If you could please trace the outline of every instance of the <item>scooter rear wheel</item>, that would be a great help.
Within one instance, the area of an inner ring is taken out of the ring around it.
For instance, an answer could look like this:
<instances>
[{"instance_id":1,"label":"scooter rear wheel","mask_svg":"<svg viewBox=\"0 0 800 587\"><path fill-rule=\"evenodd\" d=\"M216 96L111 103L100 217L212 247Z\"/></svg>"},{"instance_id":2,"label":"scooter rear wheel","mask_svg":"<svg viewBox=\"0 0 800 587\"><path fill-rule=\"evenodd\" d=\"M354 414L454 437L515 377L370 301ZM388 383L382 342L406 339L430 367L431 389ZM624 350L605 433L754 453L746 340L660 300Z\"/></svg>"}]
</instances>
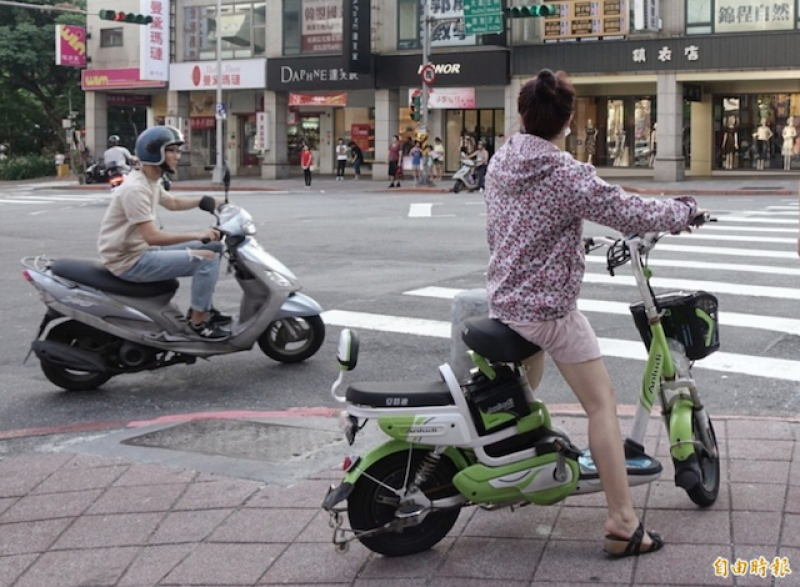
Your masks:
<instances>
[{"instance_id":1,"label":"scooter rear wheel","mask_svg":"<svg viewBox=\"0 0 800 587\"><path fill-rule=\"evenodd\" d=\"M82 323L70 320L57 325L51 329L47 335L46 340L63 344L84 350L98 351L109 343L109 337L103 333ZM88 391L96 389L108 381L113 375L100 373L77 371L50 364L46 362L41 362L41 368L47 379L57 386L67 391Z\"/></svg>"},{"instance_id":2,"label":"scooter rear wheel","mask_svg":"<svg viewBox=\"0 0 800 587\"><path fill-rule=\"evenodd\" d=\"M409 465L408 453L405 451L389 455L374 464L360 477L348 499L348 514L351 526L357 532L363 532L380 527L396 519L395 515L399 498L386 487L401 488L404 482L410 483L419 469L424 455L423 451L415 451ZM419 553L431 548L444 538L454 525L460 513L459 508L430 513L419 525L406 528L398 532L393 531L358 538L368 549L388 557L404 556ZM451 480L459 471L449 458L443 456L421 487L426 497L432 500L452 496L458 493Z\"/></svg>"},{"instance_id":3,"label":"scooter rear wheel","mask_svg":"<svg viewBox=\"0 0 800 587\"><path fill-rule=\"evenodd\" d=\"M277 361L285 363L295 363L304 361L314 355L324 342L325 334L325 325L320 316L310 316L308 317L296 317L286 318L272 322L258 340L259 347L268 356Z\"/></svg>"}]
</instances>

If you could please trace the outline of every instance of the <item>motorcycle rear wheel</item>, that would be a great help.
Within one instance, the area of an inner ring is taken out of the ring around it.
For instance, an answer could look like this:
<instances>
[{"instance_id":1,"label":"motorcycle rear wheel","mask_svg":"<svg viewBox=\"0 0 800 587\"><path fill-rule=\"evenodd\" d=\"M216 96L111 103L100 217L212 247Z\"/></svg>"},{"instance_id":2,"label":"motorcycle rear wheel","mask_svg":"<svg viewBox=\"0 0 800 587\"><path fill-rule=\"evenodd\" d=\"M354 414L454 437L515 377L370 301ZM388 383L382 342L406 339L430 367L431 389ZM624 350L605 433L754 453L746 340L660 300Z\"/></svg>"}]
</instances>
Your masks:
<instances>
[{"instance_id":1,"label":"motorcycle rear wheel","mask_svg":"<svg viewBox=\"0 0 800 587\"><path fill-rule=\"evenodd\" d=\"M48 332L46 340L63 344L88 351L98 351L110 342L109 336L91 327L79 322L71 320L57 325ZM45 362L41 362L40 366L44 374L49 381L67 391L88 391L97 389L114 376L110 374L79 371L68 369Z\"/></svg>"},{"instance_id":2,"label":"motorcycle rear wheel","mask_svg":"<svg viewBox=\"0 0 800 587\"><path fill-rule=\"evenodd\" d=\"M286 318L272 322L258 340L259 347L268 356L277 361L285 363L295 363L304 361L314 355L324 342L325 334L325 325L320 316L310 316L308 317L296 317Z\"/></svg>"},{"instance_id":3,"label":"motorcycle rear wheel","mask_svg":"<svg viewBox=\"0 0 800 587\"><path fill-rule=\"evenodd\" d=\"M88 184L93 184L95 181L94 175L91 173L86 173L85 176L85 183Z\"/></svg>"},{"instance_id":4,"label":"motorcycle rear wheel","mask_svg":"<svg viewBox=\"0 0 800 587\"><path fill-rule=\"evenodd\" d=\"M348 499L348 515L352 528L358 533L378 528L395 519L399 498L385 487L400 488L405 480L410 483L419 469L425 453L421 451L415 451L412 457L409 471L408 453L404 451L390 455L375 463L357 481ZM389 532L362 537L358 540L370 550L388 557L406 556L428 550L442 540L453 527L460 513L460 508L430 513L419 525L406 528L398 532ZM459 494L451 481L459 471L449 458L443 456L420 488L429 499L439 499Z\"/></svg>"}]
</instances>

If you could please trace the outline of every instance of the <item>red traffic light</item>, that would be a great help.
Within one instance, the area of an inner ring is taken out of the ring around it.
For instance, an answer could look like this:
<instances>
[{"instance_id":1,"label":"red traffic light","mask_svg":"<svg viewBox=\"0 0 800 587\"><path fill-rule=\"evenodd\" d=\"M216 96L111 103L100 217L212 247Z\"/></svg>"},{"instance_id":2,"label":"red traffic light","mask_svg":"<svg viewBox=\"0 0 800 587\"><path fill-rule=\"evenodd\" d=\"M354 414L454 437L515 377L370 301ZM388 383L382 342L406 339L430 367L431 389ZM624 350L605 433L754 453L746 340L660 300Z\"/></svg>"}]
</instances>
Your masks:
<instances>
[{"instance_id":1,"label":"red traffic light","mask_svg":"<svg viewBox=\"0 0 800 587\"><path fill-rule=\"evenodd\" d=\"M126 14L123 12L116 12L114 20L120 22L124 22L126 19Z\"/></svg>"},{"instance_id":2,"label":"red traffic light","mask_svg":"<svg viewBox=\"0 0 800 587\"><path fill-rule=\"evenodd\" d=\"M108 20L118 22L129 23L143 25L150 25L153 21L153 17L149 15L145 15L105 9L99 11L99 18L103 20Z\"/></svg>"}]
</instances>

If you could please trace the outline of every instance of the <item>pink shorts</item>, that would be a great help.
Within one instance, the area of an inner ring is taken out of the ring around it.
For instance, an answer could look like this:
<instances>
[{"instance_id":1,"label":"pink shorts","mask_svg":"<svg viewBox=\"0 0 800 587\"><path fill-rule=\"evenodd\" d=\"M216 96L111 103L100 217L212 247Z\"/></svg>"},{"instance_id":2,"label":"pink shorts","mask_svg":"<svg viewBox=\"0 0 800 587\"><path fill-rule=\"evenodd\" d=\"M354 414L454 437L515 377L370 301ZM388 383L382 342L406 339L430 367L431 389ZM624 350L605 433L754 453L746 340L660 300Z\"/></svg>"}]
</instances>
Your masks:
<instances>
[{"instance_id":1,"label":"pink shorts","mask_svg":"<svg viewBox=\"0 0 800 587\"><path fill-rule=\"evenodd\" d=\"M524 338L539 346L551 356L555 361L563 363L579 363L597 359L602 357L596 336L590 324L583 314L577 310L573 310L563 317L555 320L528 322L506 322L509 326Z\"/></svg>"}]
</instances>

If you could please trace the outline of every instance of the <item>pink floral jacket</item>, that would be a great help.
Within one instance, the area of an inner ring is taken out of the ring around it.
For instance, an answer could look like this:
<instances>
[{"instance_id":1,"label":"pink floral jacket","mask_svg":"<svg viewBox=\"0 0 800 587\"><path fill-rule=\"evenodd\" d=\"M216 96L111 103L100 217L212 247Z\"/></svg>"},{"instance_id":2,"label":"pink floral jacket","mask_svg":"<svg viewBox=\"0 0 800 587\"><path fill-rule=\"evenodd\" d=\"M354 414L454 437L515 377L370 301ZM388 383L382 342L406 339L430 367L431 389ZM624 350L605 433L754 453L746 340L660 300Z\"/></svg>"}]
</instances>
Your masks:
<instances>
[{"instance_id":1,"label":"pink floral jacket","mask_svg":"<svg viewBox=\"0 0 800 587\"><path fill-rule=\"evenodd\" d=\"M695 199L688 197L659 200L627 194L618 186L611 186L597 176L593 166L579 162L550 142L530 134L515 134L491 159L486 177L485 198L487 214L487 237L490 254L487 282L490 316L505 321L527 322L559 319L575 308L585 268L582 238L584 219L608 226L624 233L659 231L679 231L687 227L697 210Z\"/></svg>"}]
</instances>

